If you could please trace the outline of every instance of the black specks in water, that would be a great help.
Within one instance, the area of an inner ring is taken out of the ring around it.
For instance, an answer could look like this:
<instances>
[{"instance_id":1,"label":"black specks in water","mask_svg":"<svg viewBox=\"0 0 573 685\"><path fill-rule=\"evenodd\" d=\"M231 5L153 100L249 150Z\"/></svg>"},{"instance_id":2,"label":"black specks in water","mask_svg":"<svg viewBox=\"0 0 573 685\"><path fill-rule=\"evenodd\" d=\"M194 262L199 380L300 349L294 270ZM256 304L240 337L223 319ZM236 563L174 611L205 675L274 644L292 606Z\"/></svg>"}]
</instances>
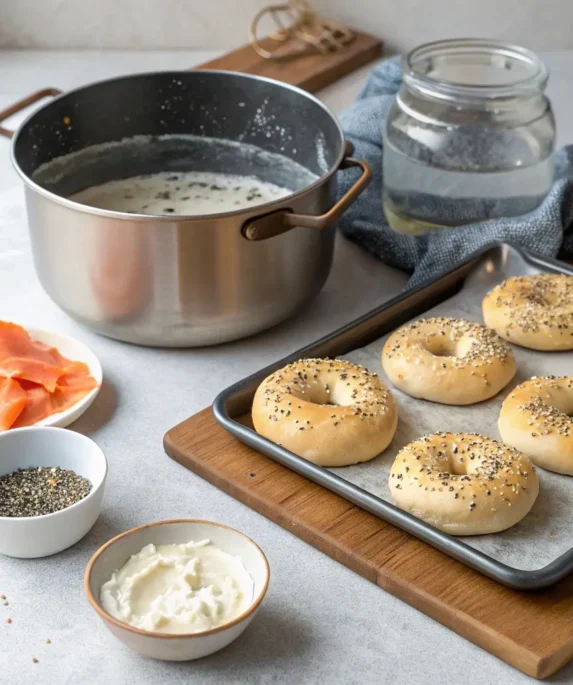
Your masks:
<instances>
[{"instance_id":1,"label":"black specks in water","mask_svg":"<svg viewBox=\"0 0 573 685\"><path fill-rule=\"evenodd\" d=\"M247 196L245 200L249 202L255 199L263 197L261 193L257 191L252 189L250 193Z\"/></svg>"},{"instance_id":2,"label":"black specks in water","mask_svg":"<svg viewBox=\"0 0 573 685\"><path fill-rule=\"evenodd\" d=\"M163 210L167 213L174 213L176 209L168 207L170 208L166 208Z\"/></svg>"},{"instance_id":3,"label":"black specks in water","mask_svg":"<svg viewBox=\"0 0 573 685\"><path fill-rule=\"evenodd\" d=\"M174 175L167 177L166 181L174 181L179 180L179 176L177 175Z\"/></svg>"},{"instance_id":4,"label":"black specks in water","mask_svg":"<svg viewBox=\"0 0 573 685\"><path fill-rule=\"evenodd\" d=\"M217 184L213 184L210 186L210 190L217 191L225 190L224 189L224 187L216 185Z\"/></svg>"},{"instance_id":5,"label":"black specks in water","mask_svg":"<svg viewBox=\"0 0 573 685\"><path fill-rule=\"evenodd\" d=\"M182 201L189 200L190 198L190 196L183 196L181 199Z\"/></svg>"},{"instance_id":6,"label":"black specks in water","mask_svg":"<svg viewBox=\"0 0 573 685\"><path fill-rule=\"evenodd\" d=\"M159 192L155 197L155 199L171 199L171 193L168 191L161 191L163 192Z\"/></svg>"}]
</instances>

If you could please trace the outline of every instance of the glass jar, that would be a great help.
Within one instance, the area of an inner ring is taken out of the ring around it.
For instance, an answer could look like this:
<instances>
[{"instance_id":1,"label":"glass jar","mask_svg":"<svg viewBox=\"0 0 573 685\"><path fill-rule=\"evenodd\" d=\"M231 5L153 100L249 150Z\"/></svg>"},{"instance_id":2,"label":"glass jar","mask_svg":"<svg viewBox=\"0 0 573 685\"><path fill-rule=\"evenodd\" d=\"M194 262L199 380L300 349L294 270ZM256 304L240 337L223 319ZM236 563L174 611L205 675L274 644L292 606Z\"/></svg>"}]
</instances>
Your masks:
<instances>
[{"instance_id":1,"label":"glass jar","mask_svg":"<svg viewBox=\"0 0 573 685\"><path fill-rule=\"evenodd\" d=\"M503 216L516 216L531 211L543 201L552 183L554 172L553 155L555 136L555 124L550 104L544 92L549 73L541 60L529 50L495 41L465 39L435 42L416 48L404 58L402 84L385 123L383 165L383 202L385 215L391 227L400 233L415 234Z\"/></svg>"}]
</instances>

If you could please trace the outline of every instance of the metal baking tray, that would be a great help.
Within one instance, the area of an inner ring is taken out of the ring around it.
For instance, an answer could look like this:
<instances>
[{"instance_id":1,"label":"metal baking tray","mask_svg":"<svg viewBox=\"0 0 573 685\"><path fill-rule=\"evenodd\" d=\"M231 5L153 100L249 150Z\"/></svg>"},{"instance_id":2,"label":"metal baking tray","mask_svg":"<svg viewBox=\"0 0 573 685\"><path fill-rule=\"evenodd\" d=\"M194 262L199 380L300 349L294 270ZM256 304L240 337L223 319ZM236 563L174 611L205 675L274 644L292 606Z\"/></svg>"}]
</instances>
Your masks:
<instances>
[{"instance_id":1,"label":"metal baking tray","mask_svg":"<svg viewBox=\"0 0 573 685\"><path fill-rule=\"evenodd\" d=\"M398 400L399 410L398 436L384 453L370 462L355 466L330 469L315 465L257 434L243 419L250 414L253 397L257 387L266 376L290 362L306 357L339 357L365 365L384 379L379 356L386 335L410 320L425 316L452 315L480 321L481 297L497 283L510 276L541 272L573 274L573 268L555 260L539 256L512 245L497 243L486 246L444 275L403 293L333 333L299 350L224 390L214 401L213 410L218 422L240 440L279 463L336 493L356 505L420 539L470 567L507 586L523 590L532 590L553 585L573 571L573 478L539 470L542 492L531 513L513 528L494 535L457 538L442 532L394 506L385 496L384 484L395 453L402 445L429 430L422 430L426 425L435 430L481 432L498 439L497 418L500 404L509 391L510 386L489 402L467 407L446 407L403 396L389 384ZM513 385L533 375L573 373L573 353L541 353L514 347L518 366L518 375ZM415 406L414 416L404 416L402 401L407 411ZM441 413L440 426L433 426L432 422ZM471 423L473 419L485 426L485 431ZM529 561L528 568L523 568L522 560ZM560 534L548 530L553 525ZM377 363L372 360L375 350Z\"/></svg>"}]
</instances>

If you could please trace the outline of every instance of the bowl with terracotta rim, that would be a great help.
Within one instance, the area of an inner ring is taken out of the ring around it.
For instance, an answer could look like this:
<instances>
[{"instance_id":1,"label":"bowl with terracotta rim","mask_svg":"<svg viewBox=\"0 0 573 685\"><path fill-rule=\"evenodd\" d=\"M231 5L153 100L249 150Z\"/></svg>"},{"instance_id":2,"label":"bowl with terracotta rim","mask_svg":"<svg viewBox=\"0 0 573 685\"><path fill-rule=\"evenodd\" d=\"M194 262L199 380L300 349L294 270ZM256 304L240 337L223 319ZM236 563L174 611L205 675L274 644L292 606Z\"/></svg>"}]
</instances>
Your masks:
<instances>
[{"instance_id":1,"label":"bowl with terracotta rim","mask_svg":"<svg viewBox=\"0 0 573 685\"><path fill-rule=\"evenodd\" d=\"M259 609L267 590L270 577L270 568L265 555L255 542L242 533L222 524L208 521L189 519L181 519L156 522L137 527L118 535L105 544L93 555L85 571L84 586L87 597L92 607L115 637L127 646L145 656L166 661L185 661L197 659L220 650L230 644L247 628ZM104 583L135 554L139 553L146 545L179 544L209 539L215 546L233 556L239 557L254 582L253 596L247 609L233 620L211 629L195 633L175 634L147 631L134 627L111 616L103 607L100 600L100 592Z\"/></svg>"}]
</instances>

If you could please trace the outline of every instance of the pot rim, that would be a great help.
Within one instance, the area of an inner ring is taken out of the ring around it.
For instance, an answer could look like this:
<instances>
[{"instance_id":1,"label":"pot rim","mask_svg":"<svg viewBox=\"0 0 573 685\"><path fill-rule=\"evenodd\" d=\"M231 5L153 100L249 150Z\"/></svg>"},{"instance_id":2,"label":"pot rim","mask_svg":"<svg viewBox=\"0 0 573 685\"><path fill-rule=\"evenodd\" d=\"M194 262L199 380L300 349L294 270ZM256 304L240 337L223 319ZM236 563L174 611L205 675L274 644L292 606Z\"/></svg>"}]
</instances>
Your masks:
<instances>
[{"instance_id":1,"label":"pot rim","mask_svg":"<svg viewBox=\"0 0 573 685\"><path fill-rule=\"evenodd\" d=\"M49 102L32 112L18 127L12 139L10 158L13 166L20 177L28 187L44 197L68 208L82 213L114 219L138 222L160 222L171 223L189 220L207 221L238 216L251 216L281 208L321 186L337 172L345 156L345 137L339 120L329 107L311 93L291 84L267 77L246 73L212 69L154 71L130 74L92 82L62 93ZM338 131L340 142L339 154L329 170L317 178L314 182L279 199L242 209L210 214L172 215L134 214L119 211L102 209L77 202L46 189L37 183L22 170L16 158L15 150L20 134L38 113L64 97L75 94L87 88L129 79L161 75L179 77L193 72L227 76L255 81L262 81L288 89L308 99L325 111L334 122Z\"/></svg>"}]
</instances>

